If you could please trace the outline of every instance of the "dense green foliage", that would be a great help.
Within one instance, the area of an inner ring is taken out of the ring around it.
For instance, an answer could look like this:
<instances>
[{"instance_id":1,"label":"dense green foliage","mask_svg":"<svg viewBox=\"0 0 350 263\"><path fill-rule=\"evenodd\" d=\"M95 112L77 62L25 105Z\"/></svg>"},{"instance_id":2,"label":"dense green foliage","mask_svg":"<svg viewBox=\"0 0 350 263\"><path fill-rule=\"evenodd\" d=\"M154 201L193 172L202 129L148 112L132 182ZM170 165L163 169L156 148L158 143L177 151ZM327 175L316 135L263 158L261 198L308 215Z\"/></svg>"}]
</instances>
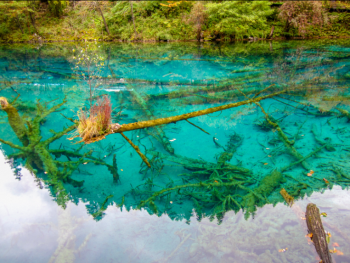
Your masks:
<instances>
[{"instance_id":1,"label":"dense green foliage","mask_svg":"<svg viewBox=\"0 0 350 263\"><path fill-rule=\"evenodd\" d=\"M40 41L71 41L87 39L138 41L211 40L231 41L239 39L258 38L266 38L270 33L272 26L275 27L273 37L322 37L337 36L342 37L350 35L349 27L350 17L349 12L334 12L338 10L331 7L330 2L302 1L281 2L281 5L271 1L156 1L111 1L107 2L91 1L76 1L50 0L46 1L33 0L29 1L0 1L0 40L7 42ZM343 6L343 11L350 7L346 0L337 4Z\"/></svg>"},{"instance_id":2,"label":"dense green foliage","mask_svg":"<svg viewBox=\"0 0 350 263\"><path fill-rule=\"evenodd\" d=\"M160 39L172 40L181 39L189 39L193 38L192 29L188 24L183 23L181 15L190 13L192 2L182 2L178 5L173 7L162 6L160 1L150 1L138 2L133 4L133 10L135 19L136 37L132 23L131 3L122 1L124 2L116 2L115 6L111 8L110 12L108 12L107 20L112 33L116 35L117 38L126 39L142 38L155 40Z\"/></svg>"},{"instance_id":3,"label":"dense green foliage","mask_svg":"<svg viewBox=\"0 0 350 263\"><path fill-rule=\"evenodd\" d=\"M264 37L269 29L267 21L267 17L273 14L274 11L270 8L270 3L267 1L228 1L230 2L212 3L206 4L208 16L208 29L211 34L215 36L234 38L242 38L252 36L256 36Z\"/></svg>"}]
</instances>

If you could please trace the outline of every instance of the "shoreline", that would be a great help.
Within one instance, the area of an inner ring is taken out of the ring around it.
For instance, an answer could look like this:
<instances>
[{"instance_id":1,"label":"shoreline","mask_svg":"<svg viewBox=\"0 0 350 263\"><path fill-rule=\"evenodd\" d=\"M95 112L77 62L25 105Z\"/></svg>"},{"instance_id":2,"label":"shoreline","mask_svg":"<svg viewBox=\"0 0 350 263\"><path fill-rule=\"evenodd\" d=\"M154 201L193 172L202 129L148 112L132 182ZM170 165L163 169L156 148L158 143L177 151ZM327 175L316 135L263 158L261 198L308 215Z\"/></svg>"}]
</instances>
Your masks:
<instances>
[{"instance_id":1,"label":"shoreline","mask_svg":"<svg viewBox=\"0 0 350 263\"><path fill-rule=\"evenodd\" d=\"M292 37L288 38L284 37L266 38L250 38L238 39L227 41L221 39L211 40L201 40L199 41L195 39L171 40L133 40L109 39L103 39L83 38L75 40L43 40L39 37L38 40L22 41L12 41L0 40L0 44L41 44L56 43L79 42L90 42L95 41L109 43L172 43L191 42L195 42L202 43L207 42L218 43L223 42L223 43L246 42L268 41L295 40L301 40L324 39L350 39L350 36L323 36L321 37Z\"/></svg>"}]
</instances>

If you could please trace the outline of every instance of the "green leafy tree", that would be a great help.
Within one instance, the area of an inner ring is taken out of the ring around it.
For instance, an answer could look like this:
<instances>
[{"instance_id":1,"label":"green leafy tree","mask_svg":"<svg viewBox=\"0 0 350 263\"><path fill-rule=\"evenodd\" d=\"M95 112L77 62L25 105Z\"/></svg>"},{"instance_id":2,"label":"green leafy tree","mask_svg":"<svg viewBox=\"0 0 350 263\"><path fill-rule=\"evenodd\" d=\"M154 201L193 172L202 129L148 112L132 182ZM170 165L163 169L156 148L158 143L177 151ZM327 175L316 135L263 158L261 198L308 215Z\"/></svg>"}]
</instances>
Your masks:
<instances>
[{"instance_id":1,"label":"green leafy tree","mask_svg":"<svg viewBox=\"0 0 350 263\"><path fill-rule=\"evenodd\" d=\"M225 1L220 3L209 3L206 5L208 17L208 27L210 32L215 38L219 38L223 37L233 39L239 39L251 36L263 36L267 34L266 32L269 28L267 24L267 17L271 15L273 11L270 7L271 2L265 1Z\"/></svg>"},{"instance_id":2,"label":"green leafy tree","mask_svg":"<svg viewBox=\"0 0 350 263\"><path fill-rule=\"evenodd\" d=\"M61 17L63 15L64 11L64 10L68 4L68 2L67 1L57 0L49 0L48 3L49 9L52 14L57 17Z\"/></svg>"}]
</instances>

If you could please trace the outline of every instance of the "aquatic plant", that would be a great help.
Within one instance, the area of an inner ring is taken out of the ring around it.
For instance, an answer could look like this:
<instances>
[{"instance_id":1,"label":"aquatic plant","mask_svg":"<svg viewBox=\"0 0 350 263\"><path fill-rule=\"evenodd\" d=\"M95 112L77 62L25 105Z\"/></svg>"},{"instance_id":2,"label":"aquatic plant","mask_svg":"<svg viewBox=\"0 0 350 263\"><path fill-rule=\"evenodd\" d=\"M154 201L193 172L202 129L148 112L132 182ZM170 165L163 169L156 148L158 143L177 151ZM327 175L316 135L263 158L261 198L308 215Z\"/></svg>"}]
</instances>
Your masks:
<instances>
[{"instance_id":1,"label":"aquatic plant","mask_svg":"<svg viewBox=\"0 0 350 263\"><path fill-rule=\"evenodd\" d=\"M96 137L109 132L111 125L111 114L112 110L110 98L107 96L103 96L102 98L98 98L96 103L91 107L89 113L89 117L87 111L81 110L78 112L79 122L77 129L79 135L82 139L82 141L86 141L90 140L94 137Z\"/></svg>"}]
</instances>

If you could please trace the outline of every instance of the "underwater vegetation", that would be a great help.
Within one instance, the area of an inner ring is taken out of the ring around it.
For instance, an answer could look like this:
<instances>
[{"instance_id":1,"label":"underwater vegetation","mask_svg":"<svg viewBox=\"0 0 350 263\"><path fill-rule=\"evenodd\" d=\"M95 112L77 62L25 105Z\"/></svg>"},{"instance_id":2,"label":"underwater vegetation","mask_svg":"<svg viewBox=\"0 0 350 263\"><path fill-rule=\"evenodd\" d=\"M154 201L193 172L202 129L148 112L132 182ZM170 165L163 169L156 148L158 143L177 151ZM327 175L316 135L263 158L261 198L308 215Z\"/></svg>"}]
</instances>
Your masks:
<instances>
[{"instance_id":1,"label":"underwater vegetation","mask_svg":"<svg viewBox=\"0 0 350 263\"><path fill-rule=\"evenodd\" d=\"M102 78L91 105L88 96L84 97L79 108L70 106L76 100L67 96L61 103L26 100L24 95L19 95L9 103L13 84L6 82L2 87L1 107L7 118L7 132L14 134L15 138L0 141L13 151L8 156L16 161L23 160L23 164L45 185L51 189L56 202L63 206L70 200L74 202L88 201L87 210L95 219L100 219L109 205L115 205L119 207L145 209L151 214L166 214L173 219L189 218L193 212L200 219L207 217L221 222L227 212L243 210L246 218L254 215L258 208L270 204L276 205L281 202L293 207L293 202L315 191L323 191L337 185L348 187L350 183L349 169L346 160L350 147L346 142L349 136L348 121L350 120L348 83L344 75L349 67L348 56L339 56L338 51L301 48L296 50L286 49L281 58L262 57L260 61L253 55L237 55L236 60L245 65L238 70L232 57L221 55L223 62L206 55L204 62L229 74L209 78L192 80L182 71L183 81L178 72L168 73L181 63L176 59L169 61L134 58L133 50L125 53L123 59L111 56ZM149 74L156 68L164 74L156 80L135 77L121 78L125 72L133 71L136 63ZM49 131L54 119L60 120L61 132ZM67 73L64 77L76 85L84 85ZM59 98L68 91L64 89L50 91ZM25 88L18 83L18 94L25 94ZM89 164L102 166L101 170L95 170Z\"/></svg>"},{"instance_id":2,"label":"underwater vegetation","mask_svg":"<svg viewBox=\"0 0 350 263\"><path fill-rule=\"evenodd\" d=\"M16 99L10 104L5 97L0 97L1 108L7 113L8 119L11 127L22 144L18 145L11 142L0 139L1 142L10 146L19 151L10 155L9 158L25 160L25 167L31 171L34 175L38 176L43 173L48 176L48 179L42 179L44 183L48 183L52 189L53 193L58 204L64 207L69 199L68 195L62 183L68 183L75 187L82 187L85 181L77 181L71 177L73 172L77 169L80 164L90 162L99 165L106 165L111 171L114 178L116 175L115 167L91 156L91 152L80 153L81 148L74 152L58 149L49 149L49 145L76 128L75 123L59 132L50 131L54 135L44 141L41 135L40 127L45 118L52 113L58 111L60 107L66 103L65 98L62 103L48 107L48 103L41 104L38 100L36 113L34 118L23 120L16 109L13 105L16 101ZM69 161L57 161L54 157L66 156ZM69 158L78 158L75 162Z\"/></svg>"},{"instance_id":3,"label":"underwater vegetation","mask_svg":"<svg viewBox=\"0 0 350 263\"><path fill-rule=\"evenodd\" d=\"M101 97L103 98L98 98L96 103L90 108L89 117L87 112L82 110L78 112L79 122L77 129L79 135L83 141L87 141L87 140L105 133L110 130L111 120L111 113L112 111L110 99L106 96Z\"/></svg>"}]
</instances>

